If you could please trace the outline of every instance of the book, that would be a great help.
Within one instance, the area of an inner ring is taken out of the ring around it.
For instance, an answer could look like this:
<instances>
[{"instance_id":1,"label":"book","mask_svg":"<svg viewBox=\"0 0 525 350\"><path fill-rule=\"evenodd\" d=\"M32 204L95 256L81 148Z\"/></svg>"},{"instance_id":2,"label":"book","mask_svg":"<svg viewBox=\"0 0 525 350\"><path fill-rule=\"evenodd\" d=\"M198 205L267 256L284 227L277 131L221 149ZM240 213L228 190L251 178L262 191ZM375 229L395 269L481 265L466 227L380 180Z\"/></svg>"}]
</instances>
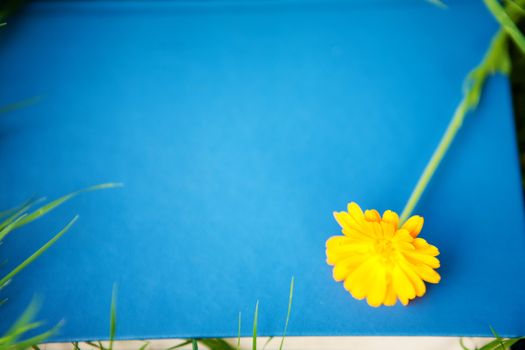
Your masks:
<instances>
[{"instance_id":1,"label":"book","mask_svg":"<svg viewBox=\"0 0 525 350\"><path fill-rule=\"evenodd\" d=\"M5 86L0 92L0 104L40 95L40 101L0 117L0 205L7 209L38 193L53 198L84 187L110 181L124 183L124 188L82 195L8 238L0 253L9 260L2 270L7 271L38 248L78 213L81 219L62 239L1 291L9 300L3 307L0 329L7 328L36 295L43 301L39 317L50 325L66 320L54 341L107 339L112 286L118 285L118 339L237 336L238 313L242 311L242 334L250 336L255 302L259 302L259 335L281 335L285 323L290 279L295 277L295 290L288 335L436 335L491 336L490 325L502 336L523 335L525 253L524 214L509 82L503 75L488 80L479 108L470 114L414 212L425 217L424 237L440 249L442 282L428 286L427 294L405 306L373 308L353 298L332 277L331 267L326 264L325 240L341 232L332 215L354 200L364 208L401 211L459 102L464 76L480 61L498 27L482 4L471 0L452 3L446 11L422 1L394 2L337 1L333 2L172 2L34 2L2 29L0 71Z\"/></svg>"}]
</instances>

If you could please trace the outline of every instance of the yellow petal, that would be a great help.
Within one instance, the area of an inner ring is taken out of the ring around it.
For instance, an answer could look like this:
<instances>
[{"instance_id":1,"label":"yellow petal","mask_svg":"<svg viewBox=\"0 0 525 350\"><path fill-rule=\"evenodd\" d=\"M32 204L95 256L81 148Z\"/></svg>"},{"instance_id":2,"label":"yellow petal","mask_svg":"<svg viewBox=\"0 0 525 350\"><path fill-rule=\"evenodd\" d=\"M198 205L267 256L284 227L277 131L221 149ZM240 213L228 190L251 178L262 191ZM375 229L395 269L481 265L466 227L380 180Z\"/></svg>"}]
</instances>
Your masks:
<instances>
[{"instance_id":1,"label":"yellow petal","mask_svg":"<svg viewBox=\"0 0 525 350\"><path fill-rule=\"evenodd\" d=\"M414 270L412 270L409 264L402 262L399 265L401 268L405 273L414 287L417 296L420 297L424 295L426 291L426 287L424 283Z\"/></svg>"},{"instance_id":2,"label":"yellow petal","mask_svg":"<svg viewBox=\"0 0 525 350\"><path fill-rule=\"evenodd\" d=\"M407 305L409 300L415 298L416 294L414 287L404 272L397 266L395 266L392 271L392 281L394 289L399 299L403 305Z\"/></svg>"},{"instance_id":3,"label":"yellow petal","mask_svg":"<svg viewBox=\"0 0 525 350\"><path fill-rule=\"evenodd\" d=\"M333 276L334 280L338 281L342 281L361 264L365 261L366 256L356 254L345 258L336 263L333 272Z\"/></svg>"},{"instance_id":4,"label":"yellow petal","mask_svg":"<svg viewBox=\"0 0 525 350\"><path fill-rule=\"evenodd\" d=\"M373 239L381 239L384 237L382 225L384 223L380 222L368 222L367 225L369 233Z\"/></svg>"},{"instance_id":5,"label":"yellow petal","mask_svg":"<svg viewBox=\"0 0 525 350\"><path fill-rule=\"evenodd\" d=\"M387 290L386 272L384 267L377 264L372 273L373 274L372 279L367 298L367 303L373 307L377 307L381 305L384 301Z\"/></svg>"},{"instance_id":6,"label":"yellow petal","mask_svg":"<svg viewBox=\"0 0 525 350\"><path fill-rule=\"evenodd\" d=\"M378 211L374 209L370 210L366 210L364 214L365 215L365 219L368 221L378 222L381 221L381 217Z\"/></svg>"},{"instance_id":7,"label":"yellow petal","mask_svg":"<svg viewBox=\"0 0 525 350\"><path fill-rule=\"evenodd\" d=\"M412 268L424 281L435 284L439 282L441 278L439 274L434 270L426 265L422 264L418 265L412 266Z\"/></svg>"},{"instance_id":8,"label":"yellow petal","mask_svg":"<svg viewBox=\"0 0 525 350\"><path fill-rule=\"evenodd\" d=\"M392 238L394 235L395 231L395 227L392 223L383 221L381 223L382 237L387 238Z\"/></svg>"},{"instance_id":9,"label":"yellow petal","mask_svg":"<svg viewBox=\"0 0 525 350\"><path fill-rule=\"evenodd\" d=\"M354 202L350 202L347 207L348 213L357 220L360 220L364 218L364 215L362 210L358 204Z\"/></svg>"},{"instance_id":10,"label":"yellow petal","mask_svg":"<svg viewBox=\"0 0 525 350\"><path fill-rule=\"evenodd\" d=\"M383 304L387 306L391 306L395 305L397 301L397 297L393 287L392 283L391 283L387 285L387 288Z\"/></svg>"},{"instance_id":11,"label":"yellow petal","mask_svg":"<svg viewBox=\"0 0 525 350\"><path fill-rule=\"evenodd\" d=\"M423 217L416 215L415 215L411 217L403 224L402 228L407 230L409 232L412 237L417 237L417 235L421 232L424 222L424 221Z\"/></svg>"},{"instance_id":12,"label":"yellow petal","mask_svg":"<svg viewBox=\"0 0 525 350\"><path fill-rule=\"evenodd\" d=\"M439 250L434 246L427 243L427 241L421 238L416 238L413 243L414 243L414 246L418 252L429 255L434 256L440 255L439 254Z\"/></svg>"},{"instance_id":13,"label":"yellow petal","mask_svg":"<svg viewBox=\"0 0 525 350\"><path fill-rule=\"evenodd\" d=\"M348 238L344 236L331 236L326 242L326 248L336 247L339 246L349 240L348 239Z\"/></svg>"},{"instance_id":14,"label":"yellow petal","mask_svg":"<svg viewBox=\"0 0 525 350\"><path fill-rule=\"evenodd\" d=\"M394 227L396 230L399 224L399 218L398 214L390 210L386 210L383 214L382 219L383 221L388 222L394 225Z\"/></svg>"},{"instance_id":15,"label":"yellow petal","mask_svg":"<svg viewBox=\"0 0 525 350\"><path fill-rule=\"evenodd\" d=\"M354 298L361 300L365 298L367 294L369 287L369 281L373 267L375 263L375 259L368 259L353 271L346 279L344 283L344 287L351 293Z\"/></svg>"},{"instance_id":16,"label":"yellow petal","mask_svg":"<svg viewBox=\"0 0 525 350\"><path fill-rule=\"evenodd\" d=\"M347 212L333 212L334 217L341 227L344 235L349 237L364 238L368 237L367 231L363 227L363 222L359 222Z\"/></svg>"},{"instance_id":17,"label":"yellow petal","mask_svg":"<svg viewBox=\"0 0 525 350\"><path fill-rule=\"evenodd\" d=\"M408 260L417 265L417 264L422 263L427 265L432 268L439 268L440 266L440 262L436 257L429 255L417 252L418 251L403 251L402 253L407 259Z\"/></svg>"},{"instance_id":18,"label":"yellow petal","mask_svg":"<svg viewBox=\"0 0 525 350\"><path fill-rule=\"evenodd\" d=\"M408 231L404 229L398 229L395 233L393 239L395 241L399 241L412 243L413 241L413 236L410 235L409 231Z\"/></svg>"}]
</instances>

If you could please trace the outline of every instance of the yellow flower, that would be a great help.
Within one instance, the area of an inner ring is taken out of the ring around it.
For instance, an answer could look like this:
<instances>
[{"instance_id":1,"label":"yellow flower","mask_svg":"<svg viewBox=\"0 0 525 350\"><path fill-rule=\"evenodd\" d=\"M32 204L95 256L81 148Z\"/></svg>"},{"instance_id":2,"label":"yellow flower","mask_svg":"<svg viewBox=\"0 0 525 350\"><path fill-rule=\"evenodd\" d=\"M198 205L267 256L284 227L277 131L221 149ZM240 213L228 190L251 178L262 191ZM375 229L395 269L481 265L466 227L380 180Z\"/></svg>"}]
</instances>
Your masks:
<instances>
[{"instance_id":1,"label":"yellow flower","mask_svg":"<svg viewBox=\"0 0 525 350\"><path fill-rule=\"evenodd\" d=\"M440 266L440 261L435 257L440 254L436 247L427 243L424 239L417 237L423 227L424 219L420 216L412 216L399 228L399 216L394 211L386 210L381 217L377 210L366 210L364 213L356 203L348 203L348 212L334 212L334 217L342 228L343 236L335 236L328 239L326 243L327 264L334 266L333 271L333 278L337 281L344 281L344 287L355 298L361 300L366 298L369 305L377 307L383 304L389 306L395 305L398 298L404 306L417 296L421 297L426 293L426 287L424 281L437 284L440 280L440 275L434 270Z\"/></svg>"}]
</instances>

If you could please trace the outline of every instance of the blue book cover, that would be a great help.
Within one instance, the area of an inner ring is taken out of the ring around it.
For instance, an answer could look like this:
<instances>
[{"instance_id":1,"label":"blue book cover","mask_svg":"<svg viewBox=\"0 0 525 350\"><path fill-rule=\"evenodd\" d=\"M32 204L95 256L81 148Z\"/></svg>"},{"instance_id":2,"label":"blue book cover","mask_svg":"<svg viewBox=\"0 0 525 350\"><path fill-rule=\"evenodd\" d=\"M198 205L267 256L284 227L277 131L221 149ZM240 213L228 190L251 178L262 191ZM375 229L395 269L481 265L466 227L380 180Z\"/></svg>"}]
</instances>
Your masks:
<instances>
[{"instance_id":1,"label":"blue book cover","mask_svg":"<svg viewBox=\"0 0 525 350\"><path fill-rule=\"evenodd\" d=\"M286 315L290 279L295 278L294 300L288 335L491 335L489 326L507 336L524 334L525 242L524 214L509 83L503 75L489 79L480 107L469 116L414 212L425 217L424 237L439 248L441 283L429 286L425 296L403 306L373 308L354 298L332 279L332 269L326 262L325 241L342 231L331 213L345 210L348 202L355 201L365 208L401 211L460 100L463 77L480 61L498 25L479 1L456 1L445 10L421 1L361 1L307 2L291 1L145 2L126 1L64 2L42 1L31 4L2 31L0 39L0 72L5 86L0 91L0 105L38 95L40 101L0 117L0 206L12 207L37 194L53 198L100 182L123 182L123 188L82 195L45 217L7 237L0 253L8 262L0 269L8 271L58 232L76 213L81 216L75 226L39 259L2 290L3 308L0 330L7 328L36 295L43 301L39 317L51 325L65 319L56 341L107 338L112 285L118 284L118 338L124 339L237 336L238 311L243 313L243 335L250 334L254 305L259 300L259 334L280 335Z\"/></svg>"}]
</instances>

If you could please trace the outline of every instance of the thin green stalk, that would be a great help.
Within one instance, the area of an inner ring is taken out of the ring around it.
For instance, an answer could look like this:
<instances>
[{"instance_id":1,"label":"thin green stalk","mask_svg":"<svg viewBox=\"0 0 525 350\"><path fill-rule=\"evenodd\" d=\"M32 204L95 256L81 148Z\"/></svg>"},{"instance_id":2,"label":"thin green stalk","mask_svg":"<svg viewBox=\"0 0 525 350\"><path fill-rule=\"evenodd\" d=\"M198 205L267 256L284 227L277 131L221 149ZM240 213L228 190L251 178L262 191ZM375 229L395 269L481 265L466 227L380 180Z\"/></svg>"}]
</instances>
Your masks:
<instances>
[{"instance_id":1,"label":"thin green stalk","mask_svg":"<svg viewBox=\"0 0 525 350\"><path fill-rule=\"evenodd\" d=\"M240 350L241 332L241 320L242 316L240 311L239 313L238 318L238 329L237 346L236 350Z\"/></svg>"},{"instance_id":2,"label":"thin green stalk","mask_svg":"<svg viewBox=\"0 0 525 350\"><path fill-rule=\"evenodd\" d=\"M495 0L484 0L487 7L501 25L501 29L494 35L489 48L480 64L469 73L465 80L463 96L446 130L433 154L420 177L407 202L401 215L400 221L404 222L409 218L428 184L449 148L469 111L474 110L478 105L484 84L487 78L497 72L506 74L510 72L511 65L508 53L508 37L512 38L518 47L525 53L525 39L515 24L524 13L515 7L522 5L525 1L521 0L515 3L508 3L504 8Z\"/></svg>"},{"instance_id":3,"label":"thin green stalk","mask_svg":"<svg viewBox=\"0 0 525 350\"><path fill-rule=\"evenodd\" d=\"M285 340L291 312L293 298L294 284L294 277L292 277L290 286L289 299L288 307L283 334L279 348L279 350L283 350L284 340Z\"/></svg>"},{"instance_id":4,"label":"thin green stalk","mask_svg":"<svg viewBox=\"0 0 525 350\"><path fill-rule=\"evenodd\" d=\"M509 11L502 6L498 0L484 0L485 5L491 12L496 19L500 24L503 30L512 38L515 43L524 54L525 52L525 38L515 23L512 17L512 13L517 11L516 6L508 5L507 8L514 11Z\"/></svg>"},{"instance_id":5,"label":"thin green stalk","mask_svg":"<svg viewBox=\"0 0 525 350\"><path fill-rule=\"evenodd\" d=\"M258 314L258 309L259 301L256 302L256 303L254 315L253 327L252 344L252 350L257 350L257 340Z\"/></svg>"},{"instance_id":6,"label":"thin green stalk","mask_svg":"<svg viewBox=\"0 0 525 350\"><path fill-rule=\"evenodd\" d=\"M461 126L468 112L476 108L478 104L486 78L496 72L508 73L510 66L507 50L507 37L504 31L500 30L495 35L492 40L491 44L481 63L470 72L465 80L464 91L463 97L456 109L450 122L438 145L420 177L407 202L400 217L401 222L405 221L409 218L421 197L428 184L449 148Z\"/></svg>"},{"instance_id":7,"label":"thin green stalk","mask_svg":"<svg viewBox=\"0 0 525 350\"><path fill-rule=\"evenodd\" d=\"M4 277L0 281L0 289L4 285L15 275L31 263L49 248L61 237L67 232L76 221L78 218L78 214L57 234L50 240L29 257L23 262L16 267Z\"/></svg>"},{"instance_id":8,"label":"thin green stalk","mask_svg":"<svg viewBox=\"0 0 525 350\"><path fill-rule=\"evenodd\" d=\"M113 285L112 298L110 310L110 329L109 348L107 349L112 350L115 338L116 332L116 319L117 315L116 314L117 292L117 288L116 284Z\"/></svg>"}]
</instances>

